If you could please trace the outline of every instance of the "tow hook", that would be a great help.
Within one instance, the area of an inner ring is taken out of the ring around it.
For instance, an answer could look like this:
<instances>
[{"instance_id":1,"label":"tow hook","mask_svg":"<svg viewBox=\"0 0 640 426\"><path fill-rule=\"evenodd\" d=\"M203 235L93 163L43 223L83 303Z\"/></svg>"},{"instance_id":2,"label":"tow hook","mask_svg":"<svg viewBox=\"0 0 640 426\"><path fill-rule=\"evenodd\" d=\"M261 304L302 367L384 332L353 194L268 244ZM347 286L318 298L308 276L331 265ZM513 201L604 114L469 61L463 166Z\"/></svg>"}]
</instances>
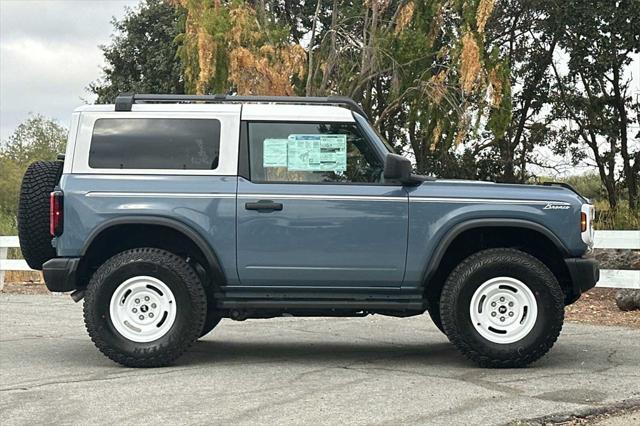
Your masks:
<instances>
[{"instance_id":1,"label":"tow hook","mask_svg":"<svg viewBox=\"0 0 640 426\"><path fill-rule=\"evenodd\" d=\"M85 290L83 289L78 289L74 291L70 294L70 295L74 302L76 302L76 303L80 301L84 298Z\"/></svg>"}]
</instances>

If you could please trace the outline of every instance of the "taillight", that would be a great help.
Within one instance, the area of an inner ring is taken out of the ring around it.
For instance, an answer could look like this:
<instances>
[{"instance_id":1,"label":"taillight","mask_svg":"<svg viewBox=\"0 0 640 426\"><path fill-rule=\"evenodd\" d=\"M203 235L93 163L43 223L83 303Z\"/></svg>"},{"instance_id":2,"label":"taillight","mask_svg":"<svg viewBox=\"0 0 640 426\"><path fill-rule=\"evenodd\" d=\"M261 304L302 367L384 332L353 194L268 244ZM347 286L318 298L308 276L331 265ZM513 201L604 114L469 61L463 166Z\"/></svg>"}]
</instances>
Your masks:
<instances>
[{"instance_id":1,"label":"taillight","mask_svg":"<svg viewBox=\"0 0 640 426\"><path fill-rule=\"evenodd\" d=\"M53 236L60 236L63 232L63 192L58 190L57 190L50 193L50 234Z\"/></svg>"},{"instance_id":2,"label":"taillight","mask_svg":"<svg viewBox=\"0 0 640 426\"><path fill-rule=\"evenodd\" d=\"M587 204L583 204L581 208L580 222L581 236L583 241L589 248L593 247L594 241L594 223L595 211L593 205Z\"/></svg>"}]
</instances>

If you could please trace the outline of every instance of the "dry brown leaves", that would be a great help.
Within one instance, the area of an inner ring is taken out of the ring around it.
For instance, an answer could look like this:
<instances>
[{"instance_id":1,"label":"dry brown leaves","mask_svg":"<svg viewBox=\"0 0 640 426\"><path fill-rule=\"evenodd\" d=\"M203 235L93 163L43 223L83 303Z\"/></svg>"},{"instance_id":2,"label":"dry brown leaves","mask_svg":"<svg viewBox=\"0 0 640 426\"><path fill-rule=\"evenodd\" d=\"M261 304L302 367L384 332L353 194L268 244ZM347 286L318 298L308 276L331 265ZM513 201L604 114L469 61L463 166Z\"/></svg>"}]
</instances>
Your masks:
<instances>
[{"instance_id":1,"label":"dry brown leaves","mask_svg":"<svg viewBox=\"0 0 640 426\"><path fill-rule=\"evenodd\" d=\"M479 33L483 33L487 22L491 15L495 4L495 0L481 0L476 11L476 17L477 29Z\"/></svg>"},{"instance_id":2,"label":"dry brown leaves","mask_svg":"<svg viewBox=\"0 0 640 426\"><path fill-rule=\"evenodd\" d=\"M472 32L466 32L462 38L462 47L460 63L460 76L461 87L464 93L468 93L472 92L480 74L482 66L480 59L480 51Z\"/></svg>"},{"instance_id":3,"label":"dry brown leaves","mask_svg":"<svg viewBox=\"0 0 640 426\"><path fill-rule=\"evenodd\" d=\"M239 95L258 94L287 95L293 95L294 91L291 82L291 75L303 76L305 72L306 54L303 48L298 45L293 45L278 47L268 44L254 51L241 47L232 50L229 55L230 61L229 79L236 85Z\"/></svg>"},{"instance_id":4,"label":"dry brown leaves","mask_svg":"<svg viewBox=\"0 0 640 426\"><path fill-rule=\"evenodd\" d=\"M573 322L588 323L598 325L607 325L622 326L634 328L640 328L640 310L626 312L619 310L615 302L616 289L600 288L595 288L582 295L580 299L574 304L567 307L565 313L565 317L566 321Z\"/></svg>"},{"instance_id":5,"label":"dry brown leaves","mask_svg":"<svg viewBox=\"0 0 640 426\"><path fill-rule=\"evenodd\" d=\"M415 10L415 5L412 1L402 6L397 16L395 26L395 33L397 34L401 32L405 28L406 28L411 21Z\"/></svg>"}]
</instances>

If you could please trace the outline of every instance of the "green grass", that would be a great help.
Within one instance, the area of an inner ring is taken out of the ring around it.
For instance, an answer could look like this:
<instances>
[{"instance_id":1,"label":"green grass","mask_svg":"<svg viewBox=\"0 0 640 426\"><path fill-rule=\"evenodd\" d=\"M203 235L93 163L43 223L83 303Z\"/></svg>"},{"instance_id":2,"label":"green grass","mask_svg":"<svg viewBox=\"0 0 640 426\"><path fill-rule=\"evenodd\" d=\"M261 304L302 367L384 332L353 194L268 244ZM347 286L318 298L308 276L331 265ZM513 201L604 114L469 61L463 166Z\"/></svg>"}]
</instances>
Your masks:
<instances>
[{"instance_id":1,"label":"green grass","mask_svg":"<svg viewBox=\"0 0 640 426\"><path fill-rule=\"evenodd\" d=\"M640 212L630 210L627 202L621 202L616 210L614 211L610 209L608 202L602 200L600 201L595 201L594 203L596 210L596 217L594 223L595 229L602 230L636 230L640 229Z\"/></svg>"},{"instance_id":2,"label":"green grass","mask_svg":"<svg viewBox=\"0 0 640 426\"><path fill-rule=\"evenodd\" d=\"M12 215L5 213L0 210L0 236L10 236L17 235L17 225L16 218Z\"/></svg>"}]
</instances>

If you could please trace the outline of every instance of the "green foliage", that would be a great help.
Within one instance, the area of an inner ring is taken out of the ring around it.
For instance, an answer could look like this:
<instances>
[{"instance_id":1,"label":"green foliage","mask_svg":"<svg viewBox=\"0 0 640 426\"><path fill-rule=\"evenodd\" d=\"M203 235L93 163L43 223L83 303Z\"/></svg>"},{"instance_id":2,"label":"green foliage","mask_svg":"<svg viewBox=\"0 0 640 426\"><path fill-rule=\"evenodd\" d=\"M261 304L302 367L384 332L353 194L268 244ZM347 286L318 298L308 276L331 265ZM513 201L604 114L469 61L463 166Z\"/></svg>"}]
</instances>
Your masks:
<instances>
[{"instance_id":1,"label":"green foliage","mask_svg":"<svg viewBox=\"0 0 640 426\"><path fill-rule=\"evenodd\" d=\"M17 234L17 226L15 216L0 210L0 236L11 236Z\"/></svg>"},{"instance_id":2,"label":"green foliage","mask_svg":"<svg viewBox=\"0 0 640 426\"><path fill-rule=\"evenodd\" d=\"M607 201L603 200L595 203L596 213L594 224L595 229L602 230L636 230L640 229L640 213L629 208L628 203L624 202L620 203L615 210L611 209Z\"/></svg>"},{"instance_id":3,"label":"green foliage","mask_svg":"<svg viewBox=\"0 0 640 426\"><path fill-rule=\"evenodd\" d=\"M509 114L509 95L508 70L498 56L488 54L492 49L484 47L484 28L493 8L493 0L465 2L410 0L382 2L323 2L319 19L322 25L309 47L315 59L306 93L313 95L341 94L349 96L362 103L363 107L383 135L402 151L412 153L419 172L434 173L433 167L450 170L446 165L457 160L452 152L467 137L474 134L482 118L493 113L492 127L499 133L504 131L502 123ZM495 101L482 105L488 93L490 75L495 83L501 83L497 91L502 97L495 97Z\"/></svg>"},{"instance_id":4,"label":"green foliage","mask_svg":"<svg viewBox=\"0 0 640 426\"><path fill-rule=\"evenodd\" d=\"M567 183L573 186L580 194L589 199L591 203L595 205L596 211L596 217L594 223L595 229L606 230L629 230L640 229L640 212L630 209L628 203L625 201L620 202L616 208L612 209L607 199L607 192L597 172L581 175L574 175L561 178L554 178L541 176L530 183L538 183L546 181L557 181Z\"/></svg>"},{"instance_id":5,"label":"green foliage","mask_svg":"<svg viewBox=\"0 0 640 426\"><path fill-rule=\"evenodd\" d=\"M164 0L143 0L134 11L130 9L121 21L114 20L113 23L116 34L109 45L101 46L107 64L103 69L102 78L89 85L89 91L99 96L96 103L112 103L118 94L126 92L147 93L185 93L180 61L176 54L177 46L175 39L178 34L179 13Z\"/></svg>"},{"instance_id":6,"label":"green foliage","mask_svg":"<svg viewBox=\"0 0 640 426\"><path fill-rule=\"evenodd\" d=\"M16 216L21 180L28 165L37 160L54 160L58 153L63 153L65 149L67 130L56 122L40 115L34 115L19 125L13 134L3 143L0 152L0 170L2 170L2 178L0 182L0 234L14 232L16 228Z\"/></svg>"},{"instance_id":7,"label":"green foliage","mask_svg":"<svg viewBox=\"0 0 640 426\"><path fill-rule=\"evenodd\" d=\"M603 0L588 2L575 0L565 2L566 7L563 22L565 31L558 44L569 54L568 72L564 75L553 65L555 80L552 92L553 118L561 123L561 138L557 142L556 151L570 150L575 162L583 159L588 151L595 162L601 179L605 187L609 203L615 210L622 189L626 191L629 209L638 210L638 194L640 190L640 146L632 144L633 134L632 126L636 121L636 115L640 110L640 104L632 96L629 77L625 77L625 70L632 62L632 56L640 51L640 2L636 0L611 1Z\"/></svg>"},{"instance_id":8,"label":"green foliage","mask_svg":"<svg viewBox=\"0 0 640 426\"><path fill-rule=\"evenodd\" d=\"M263 7L254 6L248 2L236 0L225 3L194 0L173 0L181 16L180 34L176 39L179 44L178 54L182 62L187 92L198 94L215 93L262 94L295 95L291 82L304 76L306 53L300 44L290 41L289 28L278 24Z\"/></svg>"},{"instance_id":9,"label":"green foliage","mask_svg":"<svg viewBox=\"0 0 640 426\"><path fill-rule=\"evenodd\" d=\"M583 175L577 175L561 178L560 181L567 183L573 186L579 193L587 198L591 201L601 202L606 200L606 191L599 177L595 172Z\"/></svg>"}]
</instances>

